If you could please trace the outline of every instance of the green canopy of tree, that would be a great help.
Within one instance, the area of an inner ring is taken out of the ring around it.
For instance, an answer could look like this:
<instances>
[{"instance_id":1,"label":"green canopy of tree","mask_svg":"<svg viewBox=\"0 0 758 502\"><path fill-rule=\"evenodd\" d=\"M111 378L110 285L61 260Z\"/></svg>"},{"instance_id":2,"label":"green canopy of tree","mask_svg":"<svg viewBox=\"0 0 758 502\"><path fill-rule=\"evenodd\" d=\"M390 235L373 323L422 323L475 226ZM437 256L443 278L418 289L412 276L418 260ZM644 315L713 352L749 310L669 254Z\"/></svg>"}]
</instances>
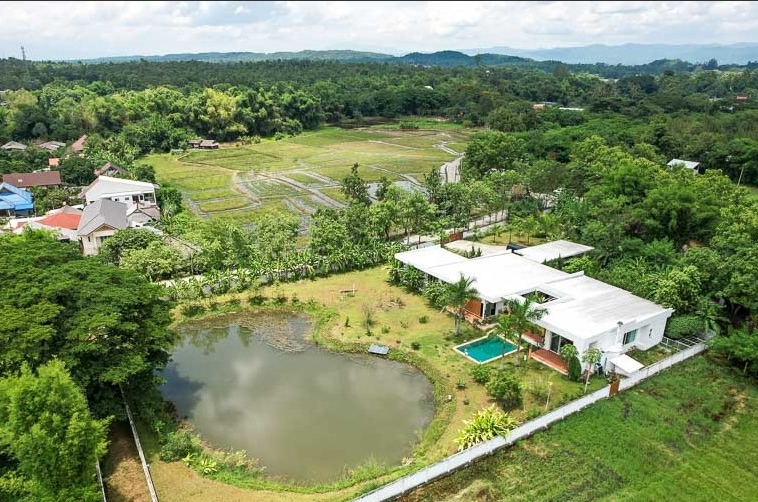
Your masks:
<instances>
[{"instance_id":1,"label":"green canopy of tree","mask_svg":"<svg viewBox=\"0 0 758 502\"><path fill-rule=\"evenodd\" d=\"M0 379L0 450L11 457L15 472L21 478L14 493L8 493L10 487L0 481L0 498L5 500L70 501L98 501L100 496L94 477L95 463L106 451L106 434L107 420L95 420L90 413L84 394L71 377L61 361L53 360L37 368L36 375L25 362L19 374ZM0 474L7 480L9 462L0 462Z\"/></svg>"},{"instance_id":2,"label":"green canopy of tree","mask_svg":"<svg viewBox=\"0 0 758 502\"><path fill-rule=\"evenodd\" d=\"M0 375L10 375L26 362L33 369L55 358L64 361L76 383L84 388L93 411L99 416L121 413L118 385L138 393L146 394L154 389L154 371L163 368L167 361L176 336L166 328L170 322L169 305L163 300L161 287L151 284L134 272L103 264L95 259L82 257L75 245L59 242L45 233L26 232L22 235L8 235L0 237L0 253L3 257L3 266L0 270L0 304L5 305L5 313L0 319L0 342L4 348L0 357Z\"/></svg>"}]
</instances>

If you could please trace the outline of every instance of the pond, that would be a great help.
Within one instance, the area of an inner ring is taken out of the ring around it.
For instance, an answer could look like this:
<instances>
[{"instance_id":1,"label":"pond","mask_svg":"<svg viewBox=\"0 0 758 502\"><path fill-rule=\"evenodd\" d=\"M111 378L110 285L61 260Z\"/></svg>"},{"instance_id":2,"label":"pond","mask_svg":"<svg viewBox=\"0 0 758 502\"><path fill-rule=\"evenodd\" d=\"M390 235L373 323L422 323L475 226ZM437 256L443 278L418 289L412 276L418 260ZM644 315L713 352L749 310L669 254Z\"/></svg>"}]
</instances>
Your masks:
<instances>
[{"instance_id":1,"label":"pond","mask_svg":"<svg viewBox=\"0 0 758 502\"><path fill-rule=\"evenodd\" d=\"M434 414L433 390L430 382L420 371L408 365L382 359L375 356L338 354L322 349L303 337L311 328L308 318L300 315L266 313L255 315L227 315L181 325L178 329L181 339L164 374L168 382L161 389L165 398L174 403L180 415L193 425L197 432L214 447L244 450L263 465L267 475L298 482L327 482L341 477L347 470L371 460L394 466L409 454L421 431L429 424Z\"/></svg>"}]
</instances>

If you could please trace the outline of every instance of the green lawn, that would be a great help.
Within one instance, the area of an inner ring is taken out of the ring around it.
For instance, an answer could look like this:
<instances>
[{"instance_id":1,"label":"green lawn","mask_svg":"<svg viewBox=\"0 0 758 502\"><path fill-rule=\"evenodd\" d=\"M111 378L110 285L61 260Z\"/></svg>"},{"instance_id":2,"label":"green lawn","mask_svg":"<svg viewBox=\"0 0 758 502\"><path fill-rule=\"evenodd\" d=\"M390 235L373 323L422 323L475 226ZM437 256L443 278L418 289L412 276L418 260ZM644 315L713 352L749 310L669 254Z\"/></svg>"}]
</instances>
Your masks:
<instances>
[{"instance_id":1,"label":"green lawn","mask_svg":"<svg viewBox=\"0 0 758 502\"><path fill-rule=\"evenodd\" d=\"M405 501L507 501L577 500L643 501L679 500L696 501L755 500L758 484L758 387L735 371L719 365L707 357L696 357L612 399L600 402L535 436L453 475L405 497Z\"/></svg>"},{"instance_id":2,"label":"green lawn","mask_svg":"<svg viewBox=\"0 0 758 502\"><path fill-rule=\"evenodd\" d=\"M193 150L182 156L161 154L147 156L144 160L155 167L158 183L172 183L183 192L184 196L198 203L205 201L201 206L212 218L227 218L226 210L236 209L238 214L232 216L238 220L252 220L261 209L241 209L259 202L258 197L263 198L263 206L273 204L292 213L297 212L282 203L283 198L300 195L300 189L277 181L256 179L259 174L274 176L281 173L300 183L317 186L325 182L308 175L312 173L326 177L337 183L350 173L351 166L358 162L360 175L368 182L377 181L384 176L393 181L408 175L420 180L431 170L455 157L434 146L444 143L456 144L456 151L462 151L472 131L460 127L427 119L419 122L425 129L401 131L396 123L357 129L342 129L335 127L324 127L282 140L264 139L261 143L235 147L223 147L217 150ZM238 197L250 199L250 204L219 202L215 199L234 199Z\"/></svg>"}]
</instances>

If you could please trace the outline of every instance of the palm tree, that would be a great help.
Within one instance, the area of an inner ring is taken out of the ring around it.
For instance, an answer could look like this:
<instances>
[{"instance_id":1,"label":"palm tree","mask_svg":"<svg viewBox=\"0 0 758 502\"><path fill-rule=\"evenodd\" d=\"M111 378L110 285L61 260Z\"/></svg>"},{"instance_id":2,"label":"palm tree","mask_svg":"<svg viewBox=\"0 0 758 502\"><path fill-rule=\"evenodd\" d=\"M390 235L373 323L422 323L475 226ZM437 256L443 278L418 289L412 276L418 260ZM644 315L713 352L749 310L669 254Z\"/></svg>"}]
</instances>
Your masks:
<instances>
[{"instance_id":1,"label":"palm tree","mask_svg":"<svg viewBox=\"0 0 758 502\"><path fill-rule=\"evenodd\" d=\"M517 351L521 350L522 338L523 332L533 326L535 322L541 319L547 313L546 309L539 307L537 303L530 297L526 297L522 302L515 299L510 299L506 301L506 305L513 320L513 325L518 334L518 342ZM517 352L516 365L520 364Z\"/></svg>"},{"instance_id":2,"label":"palm tree","mask_svg":"<svg viewBox=\"0 0 758 502\"><path fill-rule=\"evenodd\" d=\"M456 307L456 314L455 333L457 337L460 332L460 322L463 317L465 304L470 300L474 298L478 295L478 291L470 285L475 281L471 278L467 278L460 274L460 279L456 282L447 285L446 299L447 303Z\"/></svg>"},{"instance_id":3,"label":"palm tree","mask_svg":"<svg viewBox=\"0 0 758 502\"><path fill-rule=\"evenodd\" d=\"M514 318L506 314L500 314L497 318L496 323L489 333L491 335L501 336L505 339L508 340L512 339L515 334ZM502 351L500 363L500 369L502 369L505 355L506 344L502 343Z\"/></svg>"}]
</instances>

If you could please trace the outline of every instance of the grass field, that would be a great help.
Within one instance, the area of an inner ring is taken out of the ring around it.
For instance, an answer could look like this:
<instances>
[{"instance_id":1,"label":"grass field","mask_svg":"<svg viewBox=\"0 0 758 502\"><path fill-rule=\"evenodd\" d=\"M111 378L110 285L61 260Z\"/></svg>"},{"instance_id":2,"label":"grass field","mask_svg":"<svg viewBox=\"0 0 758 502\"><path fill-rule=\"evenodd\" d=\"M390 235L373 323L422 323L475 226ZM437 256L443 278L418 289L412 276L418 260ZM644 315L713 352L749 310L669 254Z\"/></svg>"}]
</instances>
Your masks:
<instances>
[{"instance_id":1,"label":"grass field","mask_svg":"<svg viewBox=\"0 0 758 502\"><path fill-rule=\"evenodd\" d=\"M619 501L676 500L699 501L755 500L758 486L758 389L755 384L732 370L719 365L707 357L697 357L673 368L614 399L600 402L509 449L405 497L406 502L435 501L574 501L602 500Z\"/></svg>"},{"instance_id":2,"label":"grass field","mask_svg":"<svg viewBox=\"0 0 758 502\"><path fill-rule=\"evenodd\" d=\"M194 150L180 156L164 154L147 156L144 160L155 167L158 183L171 183L181 190L186 198L212 218L232 219L241 223L253 221L261 209L257 205L275 204L291 213L303 213L298 203L282 204L283 199L301 199L309 206L309 198L304 196L304 190L270 178L282 174L313 189L335 184L348 175L353 164L358 162L360 175L369 182L377 181L384 176L393 181L400 180L404 174L420 181L431 169L451 160L455 156L440 149L439 145L455 145L455 151L463 152L471 131L458 126L429 120L418 122L421 126L435 128L403 131L395 123L356 129L342 129L335 127L325 127L278 141L264 139L261 143L237 147L223 147L217 150ZM310 177L309 173L326 178Z\"/></svg>"}]
</instances>

